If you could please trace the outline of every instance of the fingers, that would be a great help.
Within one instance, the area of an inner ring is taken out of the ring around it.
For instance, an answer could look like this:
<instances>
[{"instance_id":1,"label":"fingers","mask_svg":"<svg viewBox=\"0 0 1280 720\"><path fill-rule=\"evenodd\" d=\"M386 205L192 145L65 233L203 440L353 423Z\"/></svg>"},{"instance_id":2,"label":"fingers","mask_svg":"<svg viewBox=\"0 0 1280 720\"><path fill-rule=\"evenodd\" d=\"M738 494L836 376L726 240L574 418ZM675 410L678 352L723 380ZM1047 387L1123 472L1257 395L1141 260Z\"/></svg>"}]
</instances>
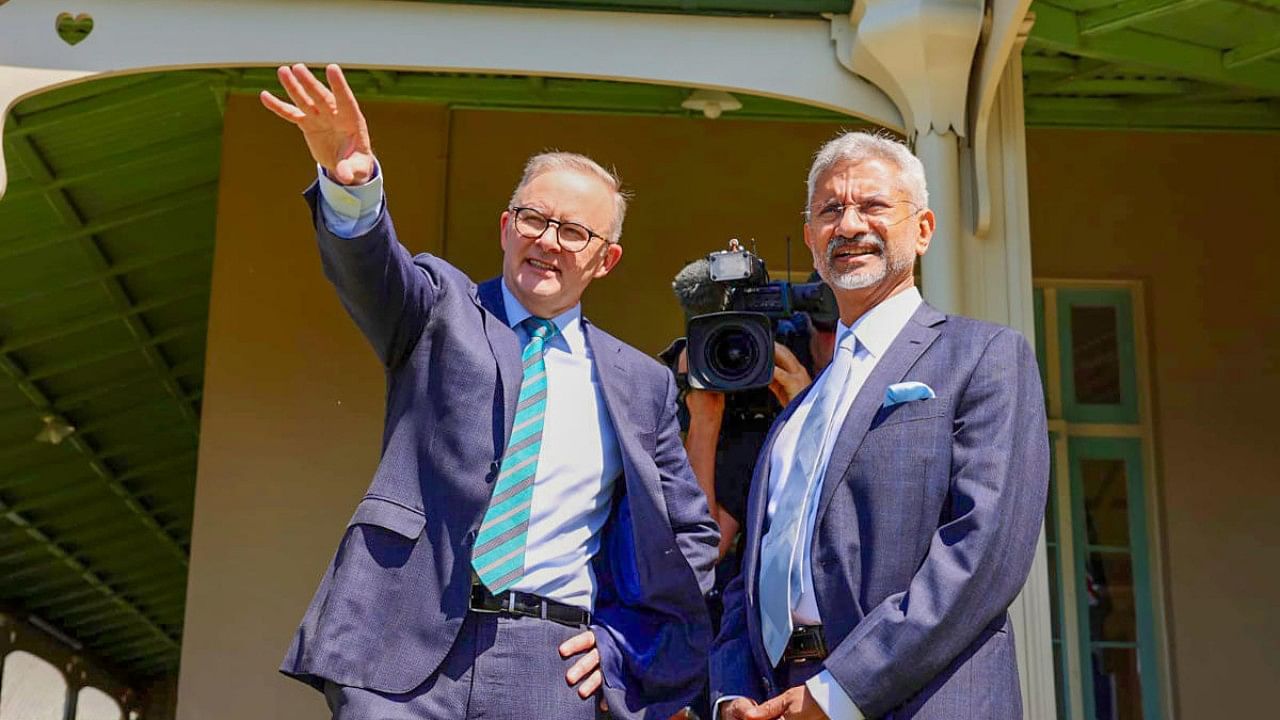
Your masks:
<instances>
[{"instance_id":1,"label":"fingers","mask_svg":"<svg viewBox=\"0 0 1280 720\"><path fill-rule=\"evenodd\" d=\"M721 716L723 720L744 720L746 717L745 713L755 707L756 703L748 698L736 698L725 706Z\"/></svg>"},{"instance_id":2,"label":"fingers","mask_svg":"<svg viewBox=\"0 0 1280 720\"><path fill-rule=\"evenodd\" d=\"M269 92L264 90L259 95L261 101L265 107L279 117L292 123L296 124L305 119L306 115L296 107L277 98Z\"/></svg>"},{"instance_id":3,"label":"fingers","mask_svg":"<svg viewBox=\"0 0 1280 720\"><path fill-rule=\"evenodd\" d=\"M594 648L596 644L594 635L592 631L587 630L563 642L558 649L562 657L567 658L575 654L581 653Z\"/></svg>"},{"instance_id":4,"label":"fingers","mask_svg":"<svg viewBox=\"0 0 1280 720\"><path fill-rule=\"evenodd\" d=\"M598 691L603 682L603 676L601 670L595 670L578 686L577 691L579 697L585 699L590 697Z\"/></svg>"},{"instance_id":5,"label":"fingers","mask_svg":"<svg viewBox=\"0 0 1280 720\"><path fill-rule=\"evenodd\" d=\"M600 657L598 650L592 649L572 666L566 673L566 679L570 685L576 685L585 677L589 674L598 669L599 665Z\"/></svg>"},{"instance_id":6,"label":"fingers","mask_svg":"<svg viewBox=\"0 0 1280 720\"><path fill-rule=\"evenodd\" d=\"M336 109L334 96L311 72L305 64L297 63L291 67L292 74L321 109L328 109L331 113Z\"/></svg>"},{"instance_id":7,"label":"fingers","mask_svg":"<svg viewBox=\"0 0 1280 720\"><path fill-rule=\"evenodd\" d=\"M277 69L278 79L295 106L306 115L318 114L319 110L314 101L306 91L296 77L290 67L282 66Z\"/></svg>"},{"instance_id":8,"label":"fingers","mask_svg":"<svg viewBox=\"0 0 1280 720\"><path fill-rule=\"evenodd\" d=\"M747 709L741 713L740 717L746 720L773 720L782 716L787 707L784 696L778 696L769 700L754 707Z\"/></svg>"},{"instance_id":9,"label":"fingers","mask_svg":"<svg viewBox=\"0 0 1280 720\"><path fill-rule=\"evenodd\" d=\"M326 68L326 75L338 113L345 115L358 116L360 112L354 94L346 80L341 68L335 64L328 64Z\"/></svg>"},{"instance_id":10,"label":"fingers","mask_svg":"<svg viewBox=\"0 0 1280 720\"><path fill-rule=\"evenodd\" d=\"M783 345L775 342L774 345L775 356L774 354L775 365L779 366L788 371L793 372L799 369L803 369L803 366L793 352Z\"/></svg>"}]
</instances>

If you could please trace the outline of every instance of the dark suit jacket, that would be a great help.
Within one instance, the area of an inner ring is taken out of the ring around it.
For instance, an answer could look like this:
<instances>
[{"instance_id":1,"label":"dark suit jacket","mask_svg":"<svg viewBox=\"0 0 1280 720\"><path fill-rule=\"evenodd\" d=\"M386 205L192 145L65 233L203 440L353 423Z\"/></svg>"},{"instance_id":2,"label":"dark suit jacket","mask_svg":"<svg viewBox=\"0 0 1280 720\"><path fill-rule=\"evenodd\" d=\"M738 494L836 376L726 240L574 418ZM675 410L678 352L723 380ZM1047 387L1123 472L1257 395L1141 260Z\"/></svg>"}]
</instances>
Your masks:
<instances>
[{"instance_id":1,"label":"dark suit jacket","mask_svg":"<svg viewBox=\"0 0 1280 720\"><path fill-rule=\"evenodd\" d=\"M434 672L454 642L468 608L471 579L470 555L510 433L522 375L521 346L505 320L499 278L478 286L442 259L424 254L413 259L397 241L386 212L365 236L349 239L331 235L318 215L315 185L308 192L325 272L386 369L387 391L381 462L301 623L281 671L318 687L327 681L390 693L410 692ZM675 411L676 390L671 374L657 362L583 320L621 452L623 472L594 565L599 583L593 622L606 678L605 698L619 717L667 717L697 694L712 635L702 596L710 586L719 535L681 446Z\"/></svg>"},{"instance_id":2,"label":"dark suit jacket","mask_svg":"<svg viewBox=\"0 0 1280 720\"><path fill-rule=\"evenodd\" d=\"M1048 444L1043 397L1034 355L1023 337L1008 328L941 313L923 304L881 358L854 402L838 434L820 491L812 549L814 588L830 654L823 664L867 717L1005 720L1022 716L1014 645L1007 609L1027 578L1042 521L1049 473ZM757 599L761 539L765 531L769 459L776 433L798 404L798 399L777 419L756 466L748 509L743 573L726 591L724 620L711 657L713 696L744 695L759 700L782 691L763 648ZM882 408L887 386L910 379L932 386L938 397Z\"/></svg>"}]
</instances>

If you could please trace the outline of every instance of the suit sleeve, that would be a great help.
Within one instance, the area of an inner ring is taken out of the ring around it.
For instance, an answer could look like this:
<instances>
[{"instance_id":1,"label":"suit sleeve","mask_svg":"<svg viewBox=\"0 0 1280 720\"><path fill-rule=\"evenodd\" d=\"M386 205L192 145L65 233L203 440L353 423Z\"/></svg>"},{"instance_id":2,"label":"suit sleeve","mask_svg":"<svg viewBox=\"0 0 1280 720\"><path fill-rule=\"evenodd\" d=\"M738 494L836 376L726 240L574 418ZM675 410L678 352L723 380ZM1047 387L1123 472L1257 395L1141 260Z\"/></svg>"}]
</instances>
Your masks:
<instances>
[{"instance_id":1,"label":"suit sleeve","mask_svg":"<svg viewBox=\"0 0 1280 720\"><path fill-rule=\"evenodd\" d=\"M726 697L743 696L759 702L765 700L763 684L759 680L759 674L754 665L754 655L749 642L744 574L739 573L728 585L723 594L723 610L720 629L711 651L709 672L710 678L710 698L713 706Z\"/></svg>"},{"instance_id":2,"label":"suit sleeve","mask_svg":"<svg viewBox=\"0 0 1280 720\"><path fill-rule=\"evenodd\" d=\"M389 369L398 366L416 343L424 328L428 314L440 291L440 286L397 240L392 222L384 204L373 226L364 233L351 237L343 237L334 233L325 221L321 204L319 183L310 186L304 195L311 208L324 274L334 284L343 305L370 342L383 365Z\"/></svg>"},{"instance_id":3,"label":"suit sleeve","mask_svg":"<svg viewBox=\"0 0 1280 720\"><path fill-rule=\"evenodd\" d=\"M1025 338L1005 328L990 340L957 402L952 442L949 519L936 530L927 555L905 592L892 595L870 611L865 619L835 648L824 664L856 705L869 717L881 716L922 688L966 649L988 625L1007 610L1027 578L1042 521L1049 473L1047 428L1037 365Z\"/></svg>"},{"instance_id":4,"label":"suit sleeve","mask_svg":"<svg viewBox=\"0 0 1280 720\"><path fill-rule=\"evenodd\" d=\"M655 384L653 397L663 402L653 408L658 417L653 455L662 498L676 547L663 550L661 567L649 566L643 573L651 584L642 589L637 582L642 571L633 564L647 555L634 547L629 504L619 507L623 517L609 535L614 548L602 547L601 555L614 560L600 567L594 627L606 683L603 691L612 716L622 720L667 718L694 700L706 681L706 659L711 640L711 624L703 595L712 586L720 531L710 517L707 502L689 466L681 441L676 417L675 386L669 372L661 368L663 386ZM687 569L666 558L678 550ZM635 542L664 542L659 534Z\"/></svg>"},{"instance_id":5,"label":"suit sleeve","mask_svg":"<svg viewBox=\"0 0 1280 720\"><path fill-rule=\"evenodd\" d=\"M681 439L676 398L677 391L673 376L664 370L662 374L665 380L665 399L657 429L655 458L671 524L677 545L694 572L703 595L710 591L714 584L720 534L719 528L710 515L706 497L698 483L690 465Z\"/></svg>"}]
</instances>

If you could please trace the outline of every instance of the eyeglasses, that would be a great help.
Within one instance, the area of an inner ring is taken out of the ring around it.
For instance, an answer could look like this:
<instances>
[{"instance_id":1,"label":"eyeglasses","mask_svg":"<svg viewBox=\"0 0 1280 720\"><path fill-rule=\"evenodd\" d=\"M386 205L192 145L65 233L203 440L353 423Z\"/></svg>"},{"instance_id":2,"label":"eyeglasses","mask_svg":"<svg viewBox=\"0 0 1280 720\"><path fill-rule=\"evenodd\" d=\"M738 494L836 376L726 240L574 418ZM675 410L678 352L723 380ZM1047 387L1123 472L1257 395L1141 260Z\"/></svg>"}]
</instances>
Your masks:
<instances>
[{"instance_id":1,"label":"eyeglasses","mask_svg":"<svg viewBox=\"0 0 1280 720\"><path fill-rule=\"evenodd\" d=\"M552 219L535 209L524 207L512 207L508 209L515 215L514 225L517 232L525 238L538 239L542 237L550 226L555 225L557 241L561 249L575 254L586 248L592 238L598 238L608 243L607 239L579 223Z\"/></svg>"},{"instance_id":2,"label":"eyeglasses","mask_svg":"<svg viewBox=\"0 0 1280 720\"><path fill-rule=\"evenodd\" d=\"M923 208L908 200L893 201L874 198L859 203L843 204L836 202L827 203L815 212L806 211L810 221L822 226L838 225L851 207L866 224L891 227L901 223L919 212ZM904 213L899 209L904 205L910 207L909 211Z\"/></svg>"}]
</instances>

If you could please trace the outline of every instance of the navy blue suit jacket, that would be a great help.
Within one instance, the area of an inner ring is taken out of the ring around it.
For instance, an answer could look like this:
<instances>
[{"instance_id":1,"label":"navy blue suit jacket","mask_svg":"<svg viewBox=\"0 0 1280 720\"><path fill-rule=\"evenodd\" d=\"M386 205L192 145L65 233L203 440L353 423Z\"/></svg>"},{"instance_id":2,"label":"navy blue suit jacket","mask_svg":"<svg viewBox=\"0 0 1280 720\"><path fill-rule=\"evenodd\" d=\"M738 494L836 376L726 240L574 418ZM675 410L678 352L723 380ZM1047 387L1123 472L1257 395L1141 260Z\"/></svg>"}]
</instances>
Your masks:
<instances>
[{"instance_id":1,"label":"navy blue suit jacket","mask_svg":"<svg viewBox=\"0 0 1280 720\"><path fill-rule=\"evenodd\" d=\"M372 344L387 373L387 398L381 462L298 629L281 671L318 687L326 681L390 693L410 692L434 672L454 642L468 609L471 581L470 555L510 433L522 374L520 343L506 323L499 278L478 286L444 260L426 254L412 258L398 242L386 211L367 235L349 239L331 235L318 215L315 186L308 191L325 273L338 290L341 301ZM672 375L662 365L584 320L584 328L621 450L623 472L593 565L599 582L593 622L606 678L605 696L615 716L665 718L690 701L701 686L712 634L702 595L710 587L719 534L680 443Z\"/></svg>"},{"instance_id":2,"label":"navy blue suit jacket","mask_svg":"<svg viewBox=\"0 0 1280 720\"><path fill-rule=\"evenodd\" d=\"M922 304L872 371L841 425L820 491L811 552L814 589L830 656L823 663L866 717L1006 720L1022 716L1013 638L1006 611L1027 578L1042 522L1049 474L1048 443L1043 397L1035 358L1024 337L1005 327L943 314ZM726 591L724 620L711 657L712 696L743 695L758 701L782 691L763 647L757 594L761 539L766 529L769 459L777 431L798 404L799 398L776 421L757 461L748 507L743 572ZM932 386L937 398L882 407L887 386L910 379Z\"/></svg>"}]
</instances>

